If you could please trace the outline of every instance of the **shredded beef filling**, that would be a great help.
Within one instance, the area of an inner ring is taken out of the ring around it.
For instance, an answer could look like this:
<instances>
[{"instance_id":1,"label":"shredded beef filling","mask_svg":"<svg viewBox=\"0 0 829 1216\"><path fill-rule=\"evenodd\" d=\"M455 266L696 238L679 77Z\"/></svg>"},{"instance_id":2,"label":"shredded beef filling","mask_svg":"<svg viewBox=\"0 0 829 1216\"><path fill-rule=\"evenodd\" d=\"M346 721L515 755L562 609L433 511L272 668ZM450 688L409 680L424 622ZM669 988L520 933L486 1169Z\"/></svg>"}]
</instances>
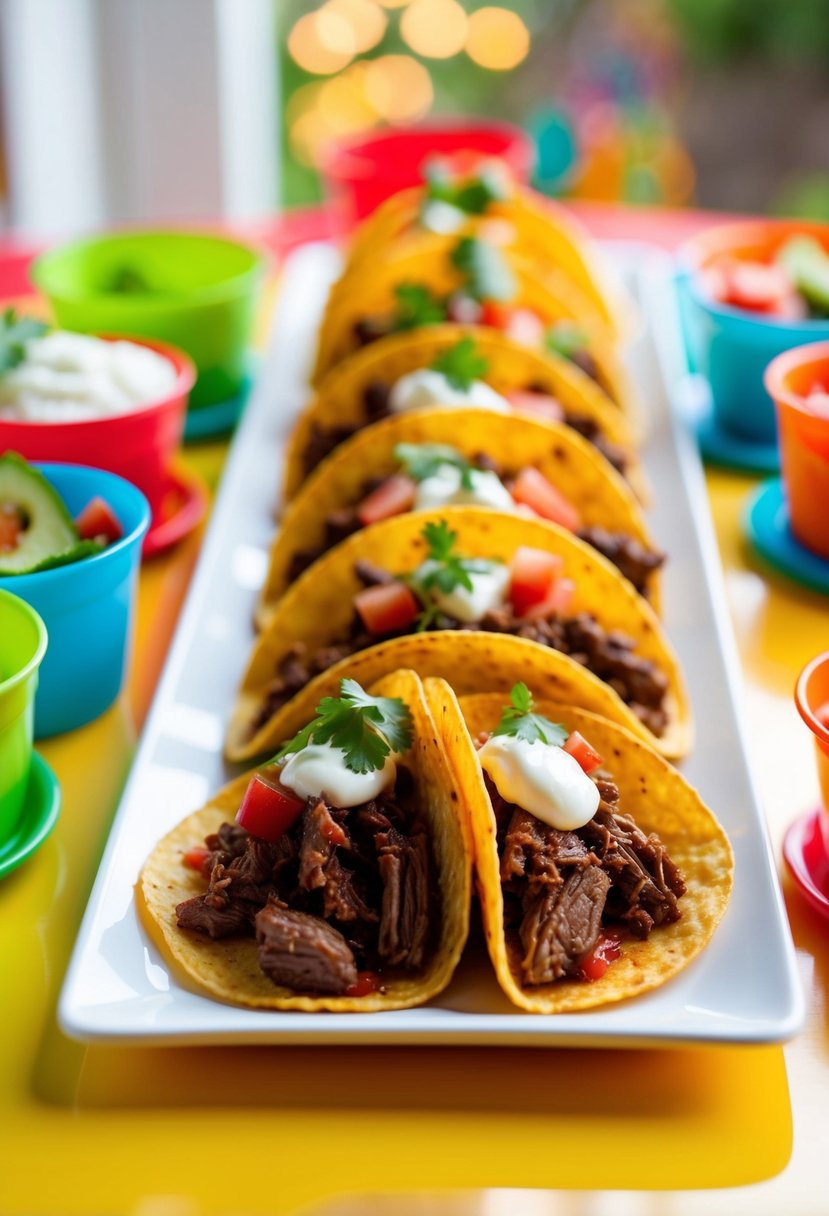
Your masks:
<instances>
[{"instance_id":1,"label":"shredded beef filling","mask_svg":"<svg viewBox=\"0 0 829 1216\"><path fill-rule=\"evenodd\" d=\"M521 977L526 985L543 984L578 974L581 963L594 951L604 928L623 929L636 938L646 938L653 926L672 923L681 917L678 900L686 890L683 878L656 835L645 836L631 818L618 812L619 790L612 781L597 779L601 802L594 819L575 832L559 832L501 797L490 779L485 778L496 817L506 932L521 946Z\"/></svg>"},{"instance_id":2,"label":"shredded beef filling","mask_svg":"<svg viewBox=\"0 0 829 1216\"><path fill-rule=\"evenodd\" d=\"M440 614L431 625L431 629L466 629L509 634L534 641L568 655L611 686L642 722L657 736L663 735L668 721L665 699L668 689L668 678L653 662L635 653L633 639L618 631L607 631L589 614L581 613L573 617L554 616L539 620L516 617L511 605L488 613L478 623L468 624ZM368 632L356 612L348 638L310 652L303 642L295 643L280 662L275 677L265 691L261 705L251 724L250 735L254 735L285 704L315 676L341 660L378 642L381 638ZM366 562L358 562L355 569L365 583L387 581L388 574ZM408 629L399 634L382 635L384 640L412 632Z\"/></svg>"},{"instance_id":3,"label":"shredded beef filling","mask_svg":"<svg viewBox=\"0 0 829 1216\"><path fill-rule=\"evenodd\" d=\"M389 401L391 385L378 381L369 384L364 393L365 419L359 424L327 428L314 422L303 454L304 471L307 476L332 451L364 426L389 416L391 412ZM627 452L604 435L595 419L578 411L564 409L564 422L589 442L624 476L627 465ZM531 384L524 391L550 395L546 385Z\"/></svg>"},{"instance_id":4,"label":"shredded beef filling","mask_svg":"<svg viewBox=\"0 0 829 1216\"><path fill-rule=\"evenodd\" d=\"M310 798L295 825L274 844L250 835L237 824L225 824L205 841L208 851L202 870L208 890L177 905L178 927L214 938L256 934L261 969L277 984L309 993L341 994L357 981L359 971L413 973L423 968L439 917L439 897L427 834L414 809L414 784L407 770L400 767L394 794L385 794L361 806L345 810L329 806L323 798Z\"/></svg>"}]
</instances>

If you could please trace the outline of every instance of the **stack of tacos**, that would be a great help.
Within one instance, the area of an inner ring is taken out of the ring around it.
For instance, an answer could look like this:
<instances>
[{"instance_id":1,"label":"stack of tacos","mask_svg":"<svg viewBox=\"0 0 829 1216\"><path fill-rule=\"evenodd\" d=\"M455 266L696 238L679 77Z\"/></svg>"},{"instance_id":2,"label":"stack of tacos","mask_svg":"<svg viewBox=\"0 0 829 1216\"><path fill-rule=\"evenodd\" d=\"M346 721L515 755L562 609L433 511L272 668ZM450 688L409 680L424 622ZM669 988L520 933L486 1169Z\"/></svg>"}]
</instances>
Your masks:
<instances>
[{"instance_id":1,"label":"stack of tacos","mask_svg":"<svg viewBox=\"0 0 829 1216\"><path fill-rule=\"evenodd\" d=\"M257 763L161 841L141 872L138 901L156 941L189 982L220 1000L271 1009L377 1010L425 1003L447 987L466 943L474 870L490 962L506 997L526 1011L552 1013L613 1002L662 984L704 948L726 907L733 869L729 843L712 813L672 767L690 749L694 725L682 671L661 621L663 554L646 521L647 486L637 451L641 420L621 363L619 341L632 328L632 310L582 233L565 213L512 186L490 165L461 181L440 172L379 208L356 235L322 319L312 394L287 447L282 516L255 616L258 631L229 721L224 752L231 763Z\"/></svg>"}]
</instances>

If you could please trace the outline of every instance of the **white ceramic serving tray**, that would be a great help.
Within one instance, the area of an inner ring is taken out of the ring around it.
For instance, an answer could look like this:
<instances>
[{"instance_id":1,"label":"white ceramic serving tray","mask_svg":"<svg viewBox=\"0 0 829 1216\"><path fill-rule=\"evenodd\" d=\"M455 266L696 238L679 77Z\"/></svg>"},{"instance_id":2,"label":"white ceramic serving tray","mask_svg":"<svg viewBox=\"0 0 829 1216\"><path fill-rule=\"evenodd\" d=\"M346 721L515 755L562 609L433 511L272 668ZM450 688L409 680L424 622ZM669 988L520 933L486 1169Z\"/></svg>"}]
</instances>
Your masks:
<instances>
[{"instance_id":1,"label":"white ceramic serving tray","mask_svg":"<svg viewBox=\"0 0 829 1216\"><path fill-rule=\"evenodd\" d=\"M766 829L748 770L735 701L739 701L737 666L699 459L690 439L670 409L672 390L686 373L667 258L646 246L620 246L611 250L645 318L642 332L630 354L630 368L648 417L645 463L654 491L653 531L670 556L665 587L666 625L685 667L696 717L697 743L683 770L721 818L737 856L734 891L726 917L707 950L682 974L653 993L595 1012L553 1016L523 1014L505 1001L480 945L469 946L451 987L429 1005L417 1009L359 1015L256 1012L226 1005L190 990L172 973L139 924L132 892L141 864L157 839L229 778L220 753L224 727L253 639L251 623L255 599L264 575L280 487L283 446L302 403L321 307L339 261L332 248L316 244L297 251L286 266L270 346L228 460L208 536L88 905L60 1001L59 1018L66 1033L84 1040L189 1043L264 1042L576 1045L662 1045L683 1042L773 1042L792 1036L802 1023L802 1003L790 937Z\"/></svg>"}]
</instances>

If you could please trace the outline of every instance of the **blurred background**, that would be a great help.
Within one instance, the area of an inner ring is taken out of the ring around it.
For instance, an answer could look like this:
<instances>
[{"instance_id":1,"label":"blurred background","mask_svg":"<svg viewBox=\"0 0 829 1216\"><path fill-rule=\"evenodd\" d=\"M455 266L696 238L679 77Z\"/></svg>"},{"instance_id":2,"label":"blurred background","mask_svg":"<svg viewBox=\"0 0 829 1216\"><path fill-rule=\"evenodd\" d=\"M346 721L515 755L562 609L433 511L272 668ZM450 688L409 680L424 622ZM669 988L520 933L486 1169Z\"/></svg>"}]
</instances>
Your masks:
<instances>
[{"instance_id":1,"label":"blurred background","mask_svg":"<svg viewBox=\"0 0 829 1216\"><path fill-rule=\"evenodd\" d=\"M321 198L319 167L331 142L439 114L474 112L516 121L531 134L538 148L537 186L550 194L621 202L829 217L829 7L823 0L345 0L0 0L0 64L2 68L2 146L0 150L0 222L14 233L39 237L113 221L216 218L263 220L280 208L307 205Z\"/></svg>"}]
</instances>

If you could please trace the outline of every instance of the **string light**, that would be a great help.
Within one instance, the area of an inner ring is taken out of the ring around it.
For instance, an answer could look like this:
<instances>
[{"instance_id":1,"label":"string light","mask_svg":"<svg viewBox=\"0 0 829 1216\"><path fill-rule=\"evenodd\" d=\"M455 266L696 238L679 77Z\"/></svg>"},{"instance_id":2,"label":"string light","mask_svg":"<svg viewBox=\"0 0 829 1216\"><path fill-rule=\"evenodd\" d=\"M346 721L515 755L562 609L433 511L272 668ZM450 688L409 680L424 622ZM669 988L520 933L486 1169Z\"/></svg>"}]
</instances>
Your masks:
<instances>
[{"instance_id":1,"label":"string light","mask_svg":"<svg viewBox=\"0 0 829 1216\"><path fill-rule=\"evenodd\" d=\"M414 52L428 58L448 58L462 51L466 41L469 22L466 12L456 0L414 0L401 16L400 32L403 39Z\"/></svg>"},{"instance_id":2,"label":"string light","mask_svg":"<svg viewBox=\"0 0 829 1216\"><path fill-rule=\"evenodd\" d=\"M290 31L287 44L289 53L296 63L307 72L320 75L329 75L341 70L349 64L354 54L354 41L350 25L341 14L331 11L318 10L301 17Z\"/></svg>"},{"instance_id":3,"label":"string light","mask_svg":"<svg viewBox=\"0 0 829 1216\"><path fill-rule=\"evenodd\" d=\"M469 16L466 43L467 54L476 64L489 70L506 71L513 69L526 57L530 46L529 31L519 15L511 10L493 6L487 6L474 12Z\"/></svg>"},{"instance_id":4,"label":"string light","mask_svg":"<svg viewBox=\"0 0 829 1216\"><path fill-rule=\"evenodd\" d=\"M381 118L393 123L412 121L424 115L431 106L433 98L432 82L428 72L424 66L408 55L393 54L382 56L366 63L365 90L367 99Z\"/></svg>"},{"instance_id":5,"label":"string light","mask_svg":"<svg viewBox=\"0 0 829 1216\"><path fill-rule=\"evenodd\" d=\"M373 0L327 0L320 13L328 12L346 23L349 29L350 45L354 53L361 54L373 49L382 39L389 20L381 7Z\"/></svg>"}]
</instances>

